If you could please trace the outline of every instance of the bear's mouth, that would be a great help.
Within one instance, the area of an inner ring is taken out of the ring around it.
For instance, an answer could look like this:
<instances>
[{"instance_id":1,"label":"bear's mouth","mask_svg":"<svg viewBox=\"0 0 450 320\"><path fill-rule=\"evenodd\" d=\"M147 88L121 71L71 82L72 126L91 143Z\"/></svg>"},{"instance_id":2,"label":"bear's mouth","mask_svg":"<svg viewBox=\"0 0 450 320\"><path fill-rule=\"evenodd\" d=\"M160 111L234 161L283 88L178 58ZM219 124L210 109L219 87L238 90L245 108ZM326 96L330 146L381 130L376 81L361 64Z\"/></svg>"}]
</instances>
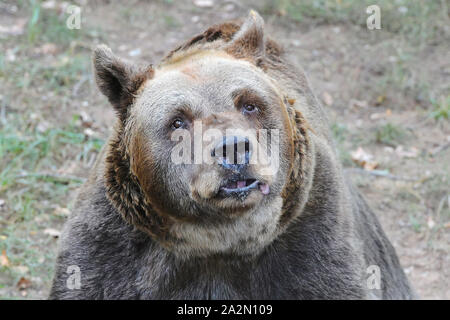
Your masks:
<instances>
[{"instance_id":1,"label":"bear's mouth","mask_svg":"<svg viewBox=\"0 0 450 320\"><path fill-rule=\"evenodd\" d=\"M234 195L239 195L237 196L245 195L249 193L253 190L259 190L262 194L266 195L270 193L270 188L268 184L260 181L256 179L234 180L234 179L226 182L226 184L220 188L220 193L225 196Z\"/></svg>"}]
</instances>

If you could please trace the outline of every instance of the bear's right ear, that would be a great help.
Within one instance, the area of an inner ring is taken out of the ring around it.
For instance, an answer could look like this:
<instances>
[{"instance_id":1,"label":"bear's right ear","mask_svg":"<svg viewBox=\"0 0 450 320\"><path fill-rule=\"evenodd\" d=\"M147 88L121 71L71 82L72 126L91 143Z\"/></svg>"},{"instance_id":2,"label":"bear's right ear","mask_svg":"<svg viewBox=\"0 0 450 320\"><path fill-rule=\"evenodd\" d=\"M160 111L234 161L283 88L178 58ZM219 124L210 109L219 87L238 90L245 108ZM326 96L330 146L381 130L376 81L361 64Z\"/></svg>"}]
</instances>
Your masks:
<instances>
[{"instance_id":1,"label":"bear's right ear","mask_svg":"<svg viewBox=\"0 0 450 320\"><path fill-rule=\"evenodd\" d=\"M239 31L234 35L232 40L227 45L226 51L238 58L253 58L258 65L264 58L265 54L265 45L264 22L263 18L254 10L251 9L247 17L244 21Z\"/></svg>"},{"instance_id":2,"label":"bear's right ear","mask_svg":"<svg viewBox=\"0 0 450 320\"><path fill-rule=\"evenodd\" d=\"M134 95L145 80L153 77L153 68L150 66L146 68L142 69L137 68L127 63L114 55L110 48L105 45L100 45L94 50L93 62L95 73L96 82L100 90L108 99L115 109L122 120L126 119L128 107L132 104Z\"/></svg>"}]
</instances>

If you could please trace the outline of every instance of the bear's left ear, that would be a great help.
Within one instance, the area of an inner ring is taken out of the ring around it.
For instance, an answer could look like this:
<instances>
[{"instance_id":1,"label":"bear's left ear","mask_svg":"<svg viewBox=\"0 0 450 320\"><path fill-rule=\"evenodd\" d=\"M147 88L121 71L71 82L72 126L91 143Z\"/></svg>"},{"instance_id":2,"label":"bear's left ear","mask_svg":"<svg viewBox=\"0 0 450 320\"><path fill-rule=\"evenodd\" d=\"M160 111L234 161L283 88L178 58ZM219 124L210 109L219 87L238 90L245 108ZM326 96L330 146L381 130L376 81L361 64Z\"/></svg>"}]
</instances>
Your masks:
<instances>
[{"instance_id":1,"label":"bear's left ear","mask_svg":"<svg viewBox=\"0 0 450 320\"><path fill-rule=\"evenodd\" d=\"M145 80L153 77L153 70L151 66L144 69L140 69L127 63L114 55L110 48L104 45L100 45L94 50L93 61L96 81L100 90L108 99L115 109L122 120L126 119L128 107L132 104L134 95Z\"/></svg>"},{"instance_id":2,"label":"bear's left ear","mask_svg":"<svg viewBox=\"0 0 450 320\"><path fill-rule=\"evenodd\" d=\"M238 58L252 58L257 64L264 59L265 51L265 45L264 22L263 18L255 11L251 10L242 25L239 31L238 30L227 46L226 51Z\"/></svg>"}]
</instances>

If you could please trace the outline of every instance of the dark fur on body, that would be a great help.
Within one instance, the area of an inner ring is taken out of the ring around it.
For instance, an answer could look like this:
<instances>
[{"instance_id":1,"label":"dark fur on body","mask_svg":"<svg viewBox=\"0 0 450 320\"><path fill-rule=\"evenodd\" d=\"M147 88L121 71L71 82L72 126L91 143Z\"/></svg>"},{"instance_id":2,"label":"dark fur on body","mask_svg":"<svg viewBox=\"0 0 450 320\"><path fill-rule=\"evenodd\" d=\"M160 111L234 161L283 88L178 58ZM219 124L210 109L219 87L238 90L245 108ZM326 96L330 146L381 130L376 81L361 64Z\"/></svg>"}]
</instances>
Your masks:
<instances>
[{"instance_id":1,"label":"dark fur on body","mask_svg":"<svg viewBox=\"0 0 450 320\"><path fill-rule=\"evenodd\" d=\"M310 90L304 75L285 60L279 46L271 40L261 43L263 29L247 21L243 26L237 21L212 27L168 55L165 60L170 60L196 46L206 49L216 49L228 43L224 50L238 59L245 59L258 66L284 90L293 151L289 159L290 166L281 195L283 201L277 236L255 254L236 254L235 250L198 255L181 255L175 250L180 240L173 238L169 231L171 224L187 222L189 215L168 215L164 212L170 208L146 197L141 174L136 174L129 156L131 146L125 143L124 131L131 129L126 125L130 96L108 96L119 114L119 121L109 145L101 154L89 180L83 188L63 232L50 298L57 299L364 299L371 298L394 299L410 299L413 294L393 248L372 211L343 175L334 150L323 111ZM142 82L154 75L150 68L127 73L135 75L113 85L125 86L134 95ZM366 268L371 265L379 265L381 273L381 290L368 289ZM81 271L81 289L68 289L66 283L68 276L66 270L69 265L78 265ZM214 223L213 216L204 214L209 223ZM249 20L260 18L251 12Z\"/></svg>"}]
</instances>

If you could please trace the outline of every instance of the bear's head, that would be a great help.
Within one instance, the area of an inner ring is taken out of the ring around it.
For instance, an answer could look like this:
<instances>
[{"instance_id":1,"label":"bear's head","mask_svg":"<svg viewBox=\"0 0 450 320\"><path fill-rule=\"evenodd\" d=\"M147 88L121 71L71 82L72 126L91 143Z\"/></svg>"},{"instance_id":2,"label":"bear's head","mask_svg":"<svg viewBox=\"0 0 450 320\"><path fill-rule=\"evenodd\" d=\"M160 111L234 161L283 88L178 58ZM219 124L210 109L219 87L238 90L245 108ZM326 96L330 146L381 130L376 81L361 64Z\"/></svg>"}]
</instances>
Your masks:
<instances>
[{"instance_id":1,"label":"bear's head","mask_svg":"<svg viewBox=\"0 0 450 320\"><path fill-rule=\"evenodd\" d=\"M305 121L300 113L293 108L293 102L267 70L283 67L280 58L281 50L273 41L265 38L262 18L252 10L244 22L231 22L212 27L170 53L157 67L138 68L119 59L106 46L99 46L94 52L94 65L98 86L114 107L119 118L107 152L105 178L108 198L125 220L151 236L163 246L182 257L222 254L254 255L276 238L296 215L307 197L298 190L307 189L308 157L308 139Z\"/></svg>"}]
</instances>

